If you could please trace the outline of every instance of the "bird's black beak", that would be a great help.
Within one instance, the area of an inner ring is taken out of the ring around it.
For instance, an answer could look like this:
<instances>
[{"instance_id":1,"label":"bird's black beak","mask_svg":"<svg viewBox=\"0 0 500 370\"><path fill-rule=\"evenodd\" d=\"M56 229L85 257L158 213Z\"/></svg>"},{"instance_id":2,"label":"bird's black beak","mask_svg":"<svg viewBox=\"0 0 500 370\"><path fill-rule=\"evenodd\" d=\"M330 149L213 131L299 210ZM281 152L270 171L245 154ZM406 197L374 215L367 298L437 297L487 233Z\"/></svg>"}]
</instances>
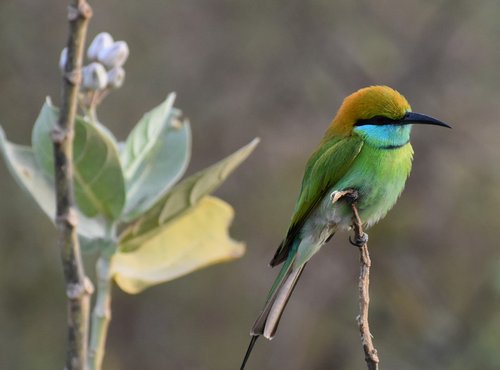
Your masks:
<instances>
[{"instance_id":1,"label":"bird's black beak","mask_svg":"<svg viewBox=\"0 0 500 370\"><path fill-rule=\"evenodd\" d=\"M405 114L405 116L400 120L400 124L420 124L435 125L444 127L451 128L451 126L443 122L429 116L422 114L411 112L409 112Z\"/></svg>"},{"instance_id":2,"label":"bird's black beak","mask_svg":"<svg viewBox=\"0 0 500 370\"><path fill-rule=\"evenodd\" d=\"M372 125L396 125L419 124L424 124L441 126L451 128L451 126L443 122L429 116L422 114L411 112L407 112L402 119L393 119L383 116L375 116L371 118L367 119L360 119L356 121L355 126Z\"/></svg>"}]
</instances>

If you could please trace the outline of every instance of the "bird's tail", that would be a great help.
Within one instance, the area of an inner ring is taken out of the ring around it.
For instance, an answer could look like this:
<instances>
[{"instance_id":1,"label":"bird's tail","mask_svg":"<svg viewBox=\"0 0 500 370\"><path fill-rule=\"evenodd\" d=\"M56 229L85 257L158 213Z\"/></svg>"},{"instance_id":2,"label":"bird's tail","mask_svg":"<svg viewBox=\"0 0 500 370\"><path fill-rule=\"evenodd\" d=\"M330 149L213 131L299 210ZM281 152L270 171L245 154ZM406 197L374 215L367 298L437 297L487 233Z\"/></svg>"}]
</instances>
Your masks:
<instances>
[{"instance_id":1,"label":"bird's tail","mask_svg":"<svg viewBox=\"0 0 500 370\"><path fill-rule=\"evenodd\" d=\"M256 320L252 328L251 333L252 336L257 336L262 335L268 339L272 339L276 332L280 319L288 301L306 264L293 268L293 257L290 261L286 261L271 290L267 301L261 313Z\"/></svg>"},{"instance_id":2,"label":"bird's tail","mask_svg":"<svg viewBox=\"0 0 500 370\"><path fill-rule=\"evenodd\" d=\"M241 365L240 370L244 370L246 364L256 342L259 336L257 335L251 337L251 340L246 352L245 356Z\"/></svg>"},{"instance_id":3,"label":"bird's tail","mask_svg":"<svg viewBox=\"0 0 500 370\"><path fill-rule=\"evenodd\" d=\"M290 256L285 262L269 293L265 306L255 322L250 333L252 337L240 370L243 370L252 350L257 338L261 335L268 339L272 339L276 332L281 316L303 270L306 264L294 268L295 256Z\"/></svg>"}]
</instances>

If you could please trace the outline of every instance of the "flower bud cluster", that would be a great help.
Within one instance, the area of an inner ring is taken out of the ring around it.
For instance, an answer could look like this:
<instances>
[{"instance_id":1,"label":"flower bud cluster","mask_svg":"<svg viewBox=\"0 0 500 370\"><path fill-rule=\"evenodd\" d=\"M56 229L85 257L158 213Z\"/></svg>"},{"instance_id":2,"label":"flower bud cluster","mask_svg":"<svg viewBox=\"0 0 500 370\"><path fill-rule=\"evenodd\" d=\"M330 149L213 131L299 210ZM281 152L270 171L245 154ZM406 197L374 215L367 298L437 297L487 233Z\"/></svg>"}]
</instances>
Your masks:
<instances>
[{"instance_id":1,"label":"flower bud cluster","mask_svg":"<svg viewBox=\"0 0 500 370\"><path fill-rule=\"evenodd\" d=\"M87 51L87 57L92 62L82 68L82 90L87 91L101 91L107 89L116 89L122 86L125 78L125 72L123 66L129 55L129 49L126 41L114 41L111 35L106 32L101 32L94 38ZM59 67L64 71L67 59L67 49L65 48L61 53L59 63Z\"/></svg>"}]
</instances>

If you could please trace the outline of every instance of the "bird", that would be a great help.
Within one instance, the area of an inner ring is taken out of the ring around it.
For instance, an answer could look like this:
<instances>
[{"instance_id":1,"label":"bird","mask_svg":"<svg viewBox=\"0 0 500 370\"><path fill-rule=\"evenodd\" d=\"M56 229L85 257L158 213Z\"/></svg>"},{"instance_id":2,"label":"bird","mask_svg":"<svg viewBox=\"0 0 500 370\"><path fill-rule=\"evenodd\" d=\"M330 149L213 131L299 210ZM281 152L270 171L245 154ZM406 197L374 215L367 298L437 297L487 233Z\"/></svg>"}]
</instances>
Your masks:
<instances>
[{"instance_id":1,"label":"bird","mask_svg":"<svg viewBox=\"0 0 500 370\"><path fill-rule=\"evenodd\" d=\"M300 191L288 231L270 262L271 268L283 264L269 292L263 309L257 318L250 332L251 339L240 369L244 369L258 337L273 338L286 305L307 263L338 230L349 230L352 224L352 213L348 199L331 202L337 193L352 190L356 195L356 204L363 227L368 228L383 218L394 205L401 194L411 170L414 151L410 142L410 134L414 125L434 125L452 128L448 124L426 115L413 112L406 98L393 88L386 86L369 86L358 90L345 98L318 146L307 162Z\"/></svg>"}]
</instances>

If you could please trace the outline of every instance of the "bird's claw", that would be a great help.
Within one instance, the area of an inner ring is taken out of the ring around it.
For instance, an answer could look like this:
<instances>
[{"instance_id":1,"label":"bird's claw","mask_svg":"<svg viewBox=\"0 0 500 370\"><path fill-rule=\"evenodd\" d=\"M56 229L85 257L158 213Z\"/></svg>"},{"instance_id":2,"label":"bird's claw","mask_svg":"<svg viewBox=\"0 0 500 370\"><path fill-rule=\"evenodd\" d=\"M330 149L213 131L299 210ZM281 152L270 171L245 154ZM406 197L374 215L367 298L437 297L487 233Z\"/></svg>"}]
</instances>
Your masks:
<instances>
[{"instance_id":1,"label":"bird's claw","mask_svg":"<svg viewBox=\"0 0 500 370\"><path fill-rule=\"evenodd\" d=\"M368 234L363 232L362 234L358 235L356 235L353 239L350 235L349 238L349 242L353 245L359 248L363 247L368 241Z\"/></svg>"},{"instance_id":2,"label":"bird's claw","mask_svg":"<svg viewBox=\"0 0 500 370\"><path fill-rule=\"evenodd\" d=\"M345 197L347 201L351 204L355 203L358 199L359 198L359 194L357 190L351 190L347 192L346 191Z\"/></svg>"},{"instance_id":3,"label":"bird's claw","mask_svg":"<svg viewBox=\"0 0 500 370\"><path fill-rule=\"evenodd\" d=\"M356 190L348 189L350 190L338 191L333 191L330 196L332 204L333 203L335 203L342 198L346 198L346 201L351 204L357 201L359 197L359 194L357 190Z\"/></svg>"}]
</instances>

